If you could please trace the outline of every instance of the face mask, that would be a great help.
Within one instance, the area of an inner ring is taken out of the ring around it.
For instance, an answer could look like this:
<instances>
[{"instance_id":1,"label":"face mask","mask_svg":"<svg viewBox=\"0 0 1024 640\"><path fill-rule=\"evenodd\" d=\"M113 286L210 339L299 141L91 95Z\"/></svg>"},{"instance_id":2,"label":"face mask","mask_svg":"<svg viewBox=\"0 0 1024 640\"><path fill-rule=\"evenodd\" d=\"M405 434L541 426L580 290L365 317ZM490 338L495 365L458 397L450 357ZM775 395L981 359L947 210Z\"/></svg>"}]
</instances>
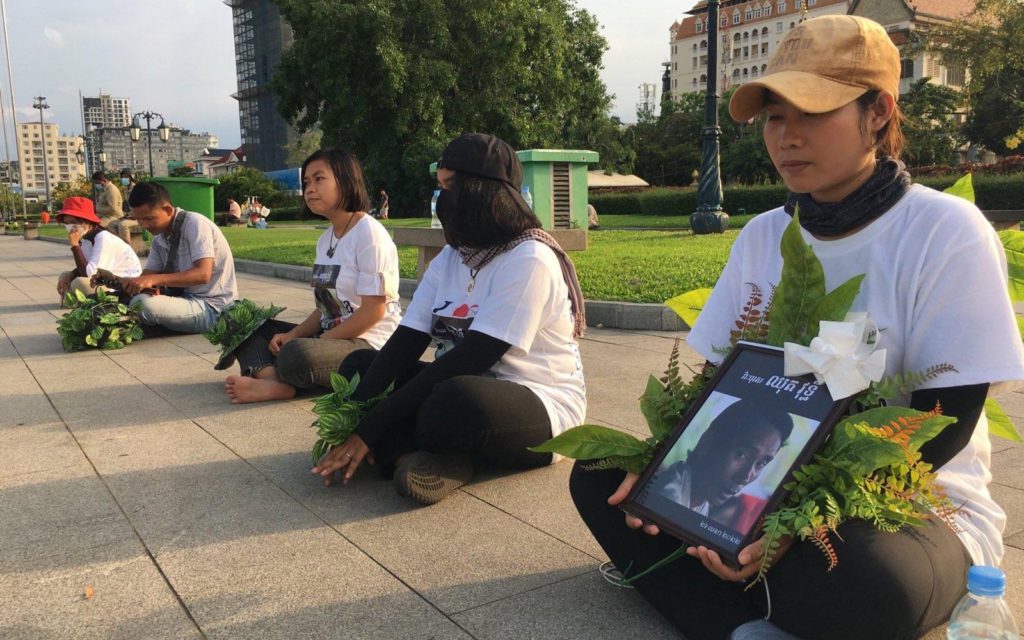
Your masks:
<instances>
[{"instance_id":1,"label":"face mask","mask_svg":"<svg viewBox=\"0 0 1024 640\"><path fill-rule=\"evenodd\" d=\"M122 185L127 186L129 183L129 179L127 178L121 178L120 181Z\"/></svg>"}]
</instances>

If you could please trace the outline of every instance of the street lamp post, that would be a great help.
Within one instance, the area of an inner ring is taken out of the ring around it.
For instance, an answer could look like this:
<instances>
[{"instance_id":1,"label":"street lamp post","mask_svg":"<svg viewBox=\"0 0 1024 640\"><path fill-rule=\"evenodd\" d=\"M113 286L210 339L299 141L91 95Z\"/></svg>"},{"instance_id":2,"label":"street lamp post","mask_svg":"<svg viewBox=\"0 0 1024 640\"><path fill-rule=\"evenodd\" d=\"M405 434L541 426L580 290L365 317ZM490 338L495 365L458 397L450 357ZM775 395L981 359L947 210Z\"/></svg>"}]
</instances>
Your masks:
<instances>
[{"instance_id":1,"label":"street lamp post","mask_svg":"<svg viewBox=\"0 0 1024 640\"><path fill-rule=\"evenodd\" d=\"M154 112L145 111L133 115L130 131L131 141L138 142L141 136L141 128L139 124L140 117L146 121L147 140L149 160L149 170L150 176L154 175L153 161L152 156L152 132L151 121L156 118L160 118L160 124L158 128L158 133L161 141L166 143L169 139L170 129L165 123L162 115Z\"/></svg>"},{"instance_id":2,"label":"street lamp post","mask_svg":"<svg viewBox=\"0 0 1024 640\"><path fill-rule=\"evenodd\" d=\"M717 78L719 34L719 12L720 0L707 0L708 67L705 106L705 124L702 130L702 155L698 193L698 208L690 217L690 226L694 233L701 234L716 232L723 232L728 225L728 215L723 212L721 206L723 195L720 173L719 143L721 132L718 121L718 107Z\"/></svg>"},{"instance_id":3,"label":"street lamp post","mask_svg":"<svg viewBox=\"0 0 1024 640\"><path fill-rule=\"evenodd\" d=\"M50 199L50 184L47 158L46 139L43 111L50 107L45 103L46 98L42 96L38 96L34 98L35 102L32 107L39 110L41 139L43 158L43 169L45 189L46 205L46 211L52 210Z\"/></svg>"}]
</instances>

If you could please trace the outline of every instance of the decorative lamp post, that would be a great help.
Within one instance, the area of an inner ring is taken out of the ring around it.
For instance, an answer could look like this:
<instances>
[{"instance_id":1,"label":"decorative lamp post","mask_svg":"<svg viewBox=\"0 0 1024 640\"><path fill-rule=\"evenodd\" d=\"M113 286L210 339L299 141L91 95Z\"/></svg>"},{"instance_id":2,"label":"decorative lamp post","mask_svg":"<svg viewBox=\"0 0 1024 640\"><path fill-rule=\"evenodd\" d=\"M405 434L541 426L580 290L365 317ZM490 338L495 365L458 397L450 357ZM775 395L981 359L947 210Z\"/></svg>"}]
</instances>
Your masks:
<instances>
[{"instance_id":1,"label":"decorative lamp post","mask_svg":"<svg viewBox=\"0 0 1024 640\"><path fill-rule=\"evenodd\" d=\"M45 189L46 209L48 211L52 210L51 201L47 151L46 144L46 136L44 122L43 111L50 107L45 103L46 98L42 96L38 96L34 98L35 102L32 107L39 110L40 118L40 128L42 147L43 169Z\"/></svg>"},{"instance_id":2,"label":"decorative lamp post","mask_svg":"<svg viewBox=\"0 0 1024 640\"><path fill-rule=\"evenodd\" d=\"M721 135L721 130L718 123L718 107L717 78L719 34L719 12L720 0L707 0L708 63L705 108L705 124L702 130L702 158L699 178L697 210L690 216L690 227L695 234L720 233L727 229L729 217L722 210L721 205L723 194L720 173L719 142Z\"/></svg>"},{"instance_id":3,"label":"decorative lamp post","mask_svg":"<svg viewBox=\"0 0 1024 640\"><path fill-rule=\"evenodd\" d=\"M108 157L107 153L105 151L101 151L98 155L98 159L101 164L101 171L105 172L105 167Z\"/></svg>"},{"instance_id":4,"label":"decorative lamp post","mask_svg":"<svg viewBox=\"0 0 1024 640\"><path fill-rule=\"evenodd\" d=\"M141 128L139 125L139 118L146 120L147 141L149 160L149 172L150 176L154 175L153 161L152 156L152 132L151 121L159 117L160 123L157 129L161 141L166 143L169 139L170 135L170 129L165 123L162 115L154 112L145 111L133 115L132 122L130 129L130 135L132 142L139 142L141 135Z\"/></svg>"}]
</instances>

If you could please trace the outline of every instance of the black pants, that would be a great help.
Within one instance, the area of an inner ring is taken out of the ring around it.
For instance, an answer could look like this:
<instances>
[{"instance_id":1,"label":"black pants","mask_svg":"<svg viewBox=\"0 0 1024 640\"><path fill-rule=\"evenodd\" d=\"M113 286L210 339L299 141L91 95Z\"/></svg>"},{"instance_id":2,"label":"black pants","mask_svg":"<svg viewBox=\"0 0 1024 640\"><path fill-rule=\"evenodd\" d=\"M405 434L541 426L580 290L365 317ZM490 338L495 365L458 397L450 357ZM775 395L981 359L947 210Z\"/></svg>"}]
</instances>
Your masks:
<instances>
[{"instance_id":1,"label":"black pants","mask_svg":"<svg viewBox=\"0 0 1024 640\"><path fill-rule=\"evenodd\" d=\"M635 588L689 640L726 639L737 626L765 615L770 594L771 622L803 640L874 640L916 638L946 621L965 590L966 572L972 562L958 538L943 522L933 519L921 528L907 527L896 533L883 533L864 520L850 520L838 527L842 540L831 536L840 564L829 573L823 556L811 543L795 543L767 575L767 591L763 582L746 591L742 584L723 581L705 569L697 559L686 556L657 570L634 583ZM623 511L606 503L625 475L619 470L585 471L578 462L571 475L570 492L580 515L613 563L622 571L632 562L631 575L648 567L680 547L680 541L664 533L654 537L625 526Z\"/></svg>"},{"instance_id":2,"label":"black pants","mask_svg":"<svg viewBox=\"0 0 1024 640\"><path fill-rule=\"evenodd\" d=\"M438 384L416 411L414 419L395 426L375 447L374 454L385 475L396 456L413 451L425 451L437 453L460 452L470 453L477 469L505 469L518 470L541 467L551 463L551 454L530 452L527 448L543 442L551 437L550 419L541 400L527 387L511 382L483 376L464 375L451 378ZM365 373L378 352L371 349L355 351L346 358L339 369L340 374L350 379L354 373ZM420 363L410 375L414 376L427 363ZM401 387L409 378L396 380L396 387Z\"/></svg>"},{"instance_id":3,"label":"black pants","mask_svg":"<svg viewBox=\"0 0 1024 640\"><path fill-rule=\"evenodd\" d=\"M280 380L298 389L331 389L330 376L337 370L340 363L353 351L370 346L363 338L343 339L295 338L285 344L276 357L270 352L269 343L275 334L291 331L297 324L273 319L269 319L236 349L235 353L242 375L254 376L256 372L268 366L274 366Z\"/></svg>"}]
</instances>

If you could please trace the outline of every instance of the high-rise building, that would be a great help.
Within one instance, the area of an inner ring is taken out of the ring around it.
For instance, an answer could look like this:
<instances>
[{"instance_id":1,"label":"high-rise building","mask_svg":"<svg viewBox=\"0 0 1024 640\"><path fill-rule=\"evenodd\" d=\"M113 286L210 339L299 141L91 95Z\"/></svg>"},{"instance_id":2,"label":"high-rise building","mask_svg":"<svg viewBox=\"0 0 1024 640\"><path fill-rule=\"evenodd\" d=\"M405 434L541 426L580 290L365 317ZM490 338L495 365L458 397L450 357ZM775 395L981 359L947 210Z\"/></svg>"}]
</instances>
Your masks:
<instances>
[{"instance_id":1,"label":"high-rise building","mask_svg":"<svg viewBox=\"0 0 1024 640\"><path fill-rule=\"evenodd\" d=\"M82 138L77 135L60 134L58 125L53 123L24 122L17 125L17 148L19 161L20 181L26 196L44 196L46 189L46 176L49 176L49 186L51 190L60 182L71 182L85 175L85 164L77 159L77 151L84 151Z\"/></svg>"},{"instance_id":2,"label":"high-rise building","mask_svg":"<svg viewBox=\"0 0 1024 640\"><path fill-rule=\"evenodd\" d=\"M295 129L277 112L277 96L271 90L270 83L285 51L290 47L293 41L293 30L282 18L278 9L270 0L223 0L233 12L233 30L236 58L237 92L231 95L238 101L242 147L247 164L263 171L269 171L287 168L288 147L296 138Z\"/></svg>"},{"instance_id":3,"label":"high-rise building","mask_svg":"<svg viewBox=\"0 0 1024 640\"><path fill-rule=\"evenodd\" d=\"M132 116L129 99L116 97L102 93L97 97L82 97L82 109L83 119L87 128L91 126L108 127L130 127Z\"/></svg>"}]
</instances>

